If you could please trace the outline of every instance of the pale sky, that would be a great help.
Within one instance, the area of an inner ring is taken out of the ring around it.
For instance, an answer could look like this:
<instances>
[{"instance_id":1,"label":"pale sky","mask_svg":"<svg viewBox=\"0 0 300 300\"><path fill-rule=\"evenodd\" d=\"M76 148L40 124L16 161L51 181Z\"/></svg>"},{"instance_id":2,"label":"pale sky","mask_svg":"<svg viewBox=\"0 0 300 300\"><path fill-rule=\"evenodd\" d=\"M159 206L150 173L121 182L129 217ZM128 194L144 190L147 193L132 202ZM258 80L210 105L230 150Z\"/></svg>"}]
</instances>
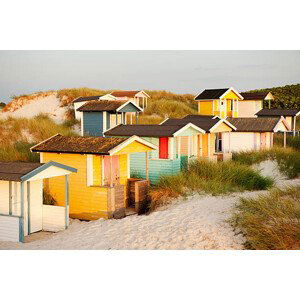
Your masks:
<instances>
[{"instance_id":1,"label":"pale sky","mask_svg":"<svg viewBox=\"0 0 300 300\"><path fill-rule=\"evenodd\" d=\"M86 87L102 89L115 89L134 90L138 89L167 90L178 93L191 93L196 94L207 88L220 88L233 86L241 91L300 83L300 51L151 51L104 51L0 51L0 101L10 102L10 96L57 89L79 87Z\"/></svg>"}]
</instances>

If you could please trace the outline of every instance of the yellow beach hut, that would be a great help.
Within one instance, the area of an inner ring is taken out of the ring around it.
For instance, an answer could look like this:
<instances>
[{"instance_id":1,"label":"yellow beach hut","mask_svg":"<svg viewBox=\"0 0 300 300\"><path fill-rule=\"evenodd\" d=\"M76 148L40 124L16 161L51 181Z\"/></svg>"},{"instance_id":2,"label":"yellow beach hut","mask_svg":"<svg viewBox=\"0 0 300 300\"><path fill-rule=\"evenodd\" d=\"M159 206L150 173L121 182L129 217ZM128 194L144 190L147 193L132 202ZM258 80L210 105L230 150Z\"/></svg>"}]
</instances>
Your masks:
<instances>
[{"instance_id":1,"label":"yellow beach hut","mask_svg":"<svg viewBox=\"0 0 300 300\"><path fill-rule=\"evenodd\" d=\"M70 189L69 193L70 203L70 217L88 220L102 218L125 217L125 210L128 205L128 199L127 186L130 175L130 168L129 153L144 152L146 157L148 157L147 153L157 148L156 146L136 136L132 136L128 138L79 137L62 136L58 134L50 138L31 148L31 151L40 153L40 162L47 162L53 160L57 162L70 165L77 169L77 174L70 174ZM63 202L64 193L63 182L61 178L51 178L45 182L45 187L59 205ZM146 159L145 164L149 163Z\"/></svg>"}]
</instances>

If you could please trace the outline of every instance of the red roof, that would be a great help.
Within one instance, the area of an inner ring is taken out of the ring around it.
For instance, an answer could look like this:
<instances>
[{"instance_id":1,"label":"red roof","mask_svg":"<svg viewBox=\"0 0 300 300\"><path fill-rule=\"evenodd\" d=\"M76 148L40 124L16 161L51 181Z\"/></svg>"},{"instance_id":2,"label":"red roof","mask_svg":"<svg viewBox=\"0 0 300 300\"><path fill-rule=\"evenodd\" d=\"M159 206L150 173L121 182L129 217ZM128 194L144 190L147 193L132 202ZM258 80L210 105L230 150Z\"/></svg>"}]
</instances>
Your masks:
<instances>
[{"instance_id":1,"label":"red roof","mask_svg":"<svg viewBox=\"0 0 300 300\"><path fill-rule=\"evenodd\" d=\"M116 97L135 97L136 94L140 92L141 91L115 91L110 94Z\"/></svg>"}]
</instances>

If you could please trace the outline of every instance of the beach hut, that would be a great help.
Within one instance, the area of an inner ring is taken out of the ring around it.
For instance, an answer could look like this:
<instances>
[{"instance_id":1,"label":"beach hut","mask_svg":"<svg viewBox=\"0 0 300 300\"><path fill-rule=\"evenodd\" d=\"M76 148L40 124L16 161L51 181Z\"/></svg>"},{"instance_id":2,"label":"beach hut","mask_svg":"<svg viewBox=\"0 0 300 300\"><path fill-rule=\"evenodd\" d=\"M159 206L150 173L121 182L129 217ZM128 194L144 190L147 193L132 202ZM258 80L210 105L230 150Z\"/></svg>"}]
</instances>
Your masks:
<instances>
[{"instance_id":1,"label":"beach hut","mask_svg":"<svg viewBox=\"0 0 300 300\"><path fill-rule=\"evenodd\" d=\"M131 101L121 100L94 100L86 103L76 110L83 113L81 124L81 135L92 136L103 136L103 132L119 124L126 124L127 118L130 119L131 125L133 121L133 114L136 114L135 121L138 122L138 115L142 110L141 108Z\"/></svg>"},{"instance_id":2,"label":"beach hut","mask_svg":"<svg viewBox=\"0 0 300 300\"><path fill-rule=\"evenodd\" d=\"M282 117L285 119L289 126L290 130L294 132L295 134L296 128L296 122L297 118L300 114L300 110L298 109L262 109L256 113L256 116L260 118L280 117Z\"/></svg>"},{"instance_id":3,"label":"beach hut","mask_svg":"<svg viewBox=\"0 0 300 300\"><path fill-rule=\"evenodd\" d=\"M114 97L118 100L124 100L129 101L127 100L133 101L136 105L140 107L144 110L147 106L148 104L148 100L150 97L146 92L142 90L138 90L134 91L126 90L128 91L115 91L109 94L110 95Z\"/></svg>"},{"instance_id":4,"label":"beach hut","mask_svg":"<svg viewBox=\"0 0 300 300\"><path fill-rule=\"evenodd\" d=\"M215 151L215 137L217 132L230 131L235 128L225 120L218 119L212 119L212 117L203 117L204 121L192 122L193 116L188 116L191 118L181 119L168 119L163 123L159 125L120 125L110 130L105 132L105 136L127 136L133 134L139 135L144 139L156 145L158 149L149 153L149 179L152 184L156 184L163 175L175 174L186 168L189 162L198 158L203 157L215 160L218 158ZM130 159L130 172L133 177L137 176L145 179L145 157L139 154L131 154ZM228 153L224 154L225 160L230 154ZM223 155L219 151L218 156Z\"/></svg>"},{"instance_id":5,"label":"beach hut","mask_svg":"<svg viewBox=\"0 0 300 300\"><path fill-rule=\"evenodd\" d=\"M45 163L52 160L56 161L63 164L69 164L74 166L78 172L70 175L70 189L69 193L70 205L70 217L88 220L103 218L116 218L125 216L126 208L130 206L128 191L128 182L130 178L130 165L129 154L138 152L146 158L144 168L148 170L148 152L157 148L151 143L136 136L132 136L128 138L79 137L63 136L58 134L50 138L31 148L31 151L40 153L40 160ZM45 184L49 192L59 205L64 203L64 193L63 180L60 178L50 178Z\"/></svg>"},{"instance_id":6,"label":"beach hut","mask_svg":"<svg viewBox=\"0 0 300 300\"><path fill-rule=\"evenodd\" d=\"M69 184L68 178L72 173L76 173L76 169L60 163L50 161L46 163L6 162L0 162L0 240L9 241L24 241L24 237L32 233L43 230L48 231L58 231L67 228L69 223L69 214L68 210L69 206ZM63 185L63 198L59 206L43 204L43 180L47 178L55 178L60 178Z\"/></svg>"},{"instance_id":7,"label":"beach hut","mask_svg":"<svg viewBox=\"0 0 300 300\"><path fill-rule=\"evenodd\" d=\"M238 102L243 99L243 96L235 89L232 86L231 88L213 89L206 89L197 96L196 95L195 99L198 103L198 113L201 115L210 115L219 116L220 118L233 117L238 117L239 112L238 109Z\"/></svg>"},{"instance_id":8,"label":"beach hut","mask_svg":"<svg viewBox=\"0 0 300 300\"><path fill-rule=\"evenodd\" d=\"M262 150L269 149L273 147L273 141L274 133L279 132L286 132L290 130L289 125L285 119L281 117L276 118L228 118L227 120L237 128L236 131L233 132L224 136L224 146L225 150L230 147L231 151L235 152L257 150Z\"/></svg>"},{"instance_id":9,"label":"beach hut","mask_svg":"<svg viewBox=\"0 0 300 300\"><path fill-rule=\"evenodd\" d=\"M271 92L240 92L241 96L242 94L243 100L238 102L238 117L252 118L257 116L255 114L259 111L264 108L264 102L268 102L269 107L271 102L274 98Z\"/></svg>"},{"instance_id":10,"label":"beach hut","mask_svg":"<svg viewBox=\"0 0 300 300\"><path fill-rule=\"evenodd\" d=\"M90 101L110 100L117 100L117 98L109 94L103 94L105 95L100 95L84 97L79 97L72 101L75 113L75 117L77 120L81 120L82 119L82 115L83 113L79 111L77 111L77 109L86 103Z\"/></svg>"}]
</instances>

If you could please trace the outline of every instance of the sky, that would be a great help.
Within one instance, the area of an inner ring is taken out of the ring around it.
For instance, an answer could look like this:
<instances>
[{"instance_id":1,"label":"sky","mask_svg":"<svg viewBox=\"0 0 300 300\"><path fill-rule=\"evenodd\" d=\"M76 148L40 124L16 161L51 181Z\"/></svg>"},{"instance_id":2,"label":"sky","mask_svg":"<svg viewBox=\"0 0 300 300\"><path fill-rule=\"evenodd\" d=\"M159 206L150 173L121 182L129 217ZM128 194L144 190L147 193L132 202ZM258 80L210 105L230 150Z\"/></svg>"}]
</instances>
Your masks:
<instances>
[{"instance_id":1,"label":"sky","mask_svg":"<svg viewBox=\"0 0 300 300\"><path fill-rule=\"evenodd\" d=\"M179 51L127 50L71 51L39 51L35 50L21 51L2 51L0 53L0 101L9 102L11 96L31 93L39 91L55 90L64 88L85 87L104 89L112 89L135 90L143 89L156 90L167 90L177 93L189 93L196 94L207 88L215 88L234 87L241 91L300 83L300 51L225 51L221 50L209 51L191 51L187 50Z\"/></svg>"}]
</instances>

